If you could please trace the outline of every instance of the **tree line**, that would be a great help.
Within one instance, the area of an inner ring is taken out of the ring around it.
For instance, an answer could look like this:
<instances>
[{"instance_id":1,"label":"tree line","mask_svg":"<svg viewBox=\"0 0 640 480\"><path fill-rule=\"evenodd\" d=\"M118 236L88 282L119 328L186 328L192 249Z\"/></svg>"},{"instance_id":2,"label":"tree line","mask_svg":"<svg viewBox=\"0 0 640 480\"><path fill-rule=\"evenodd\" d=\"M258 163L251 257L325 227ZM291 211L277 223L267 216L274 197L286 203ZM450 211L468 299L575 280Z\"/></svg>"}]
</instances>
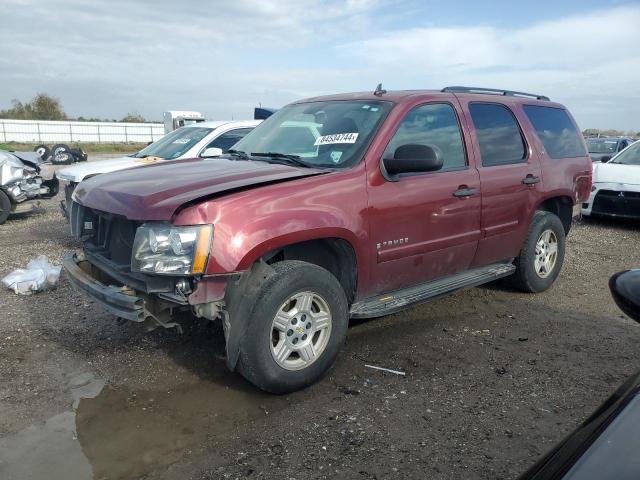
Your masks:
<instances>
[{"instance_id":1,"label":"tree line","mask_svg":"<svg viewBox=\"0 0 640 480\"><path fill-rule=\"evenodd\" d=\"M11 100L12 107L0 111L0 118L5 119L36 120L61 120L119 122L143 123L148 121L143 116L138 113L129 113L120 120L112 119L105 119L93 117L87 118L80 116L76 118L70 118L65 112L59 99L51 96L45 93L39 93L30 101L24 103L16 99Z\"/></svg>"}]
</instances>

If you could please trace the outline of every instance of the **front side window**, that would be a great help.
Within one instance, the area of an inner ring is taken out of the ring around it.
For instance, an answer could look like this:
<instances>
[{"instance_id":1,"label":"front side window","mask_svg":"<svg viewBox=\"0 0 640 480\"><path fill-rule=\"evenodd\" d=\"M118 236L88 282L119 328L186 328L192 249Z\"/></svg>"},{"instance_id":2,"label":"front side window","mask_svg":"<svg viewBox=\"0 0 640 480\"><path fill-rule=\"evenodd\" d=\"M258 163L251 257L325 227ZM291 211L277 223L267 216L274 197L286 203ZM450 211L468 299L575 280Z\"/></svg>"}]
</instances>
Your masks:
<instances>
[{"instance_id":1,"label":"front side window","mask_svg":"<svg viewBox=\"0 0 640 480\"><path fill-rule=\"evenodd\" d=\"M246 155L259 160L279 162L294 158L306 165L312 167L346 168L352 166L360 160L371 140L392 106L391 102L383 101L326 101L292 104L280 109L237 143L233 148L236 153Z\"/></svg>"},{"instance_id":2,"label":"front side window","mask_svg":"<svg viewBox=\"0 0 640 480\"><path fill-rule=\"evenodd\" d=\"M222 134L210 142L205 148L219 148L225 153L240 140L254 128L241 128L237 129L231 130Z\"/></svg>"},{"instance_id":3,"label":"front side window","mask_svg":"<svg viewBox=\"0 0 640 480\"><path fill-rule=\"evenodd\" d=\"M439 104L426 104L413 108L404 118L384 152L384 158L393 158L397 148L403 145L412 144L418 144L432 147L439 152L443 160L443 168L438 171L460 169L466 167L466 158L462 135L455 110L448 104L443 103Z\"/></svg>"},{"instance_id":4,"label":"front side window","mask_svg":"<svg viewBox=\"0 0 640 480\"><path fill-rule=\"evenodd\" d=\"M559 108L529 105L524 105L523 109L534 127L538 136L542 142L549 157L553 159L577 157L585 156L582 138L565 110Z\"/></svg>"},{"instance_id":5,"label":"front side window","mask_svg":"<svg viewBox=\"0 0 640 480\"><path fill-rule=\"evenodd\" d=\"M635 142L612 159L609 163L640 166L640 142Z\"/></svg>"},{"instance_id":6,"label":"front side window","mask_svg":"<svg viewBox=\"0 0 640 480\"><path fill-rule=\"evenodd\" d=\"M483 166L492 166L519 163L525 162L527 157L525 143L515 117L511 111L503 105L488 103L470 103L469 108L480 148Z\"/></svg>"},{"instance_id":7,"label":"front side window","mask_svg":"<svg viewBox=\"0 0 640 480\"><path fill-rule=\"evenodd\" d=\"M144 148L132 157L141 158L152 156L169 160L178 158L187 152L214 129L211 128L199 127L182 127L168 134Z\"/></svg>"}]
</instances>

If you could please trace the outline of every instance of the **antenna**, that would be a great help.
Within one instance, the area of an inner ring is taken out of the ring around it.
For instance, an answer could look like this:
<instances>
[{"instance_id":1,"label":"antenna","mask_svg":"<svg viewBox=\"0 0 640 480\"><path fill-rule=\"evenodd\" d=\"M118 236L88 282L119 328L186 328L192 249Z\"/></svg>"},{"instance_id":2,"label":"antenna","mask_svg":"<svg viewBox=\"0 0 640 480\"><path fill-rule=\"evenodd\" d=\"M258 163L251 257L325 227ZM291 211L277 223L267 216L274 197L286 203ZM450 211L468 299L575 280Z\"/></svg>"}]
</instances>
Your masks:
<instances>
[{"instance_id":1,"label":"antenna","mask_svg":"<svg viewBox=\"0 0 640 480\"><path fill-rule=\"evenodd\" d=\"M373 94L377 96L382 96L382 95L387 93L387 90L383 89L382 87L382 83L379 83L376 88Z\"/></svg>"}]
</instances>

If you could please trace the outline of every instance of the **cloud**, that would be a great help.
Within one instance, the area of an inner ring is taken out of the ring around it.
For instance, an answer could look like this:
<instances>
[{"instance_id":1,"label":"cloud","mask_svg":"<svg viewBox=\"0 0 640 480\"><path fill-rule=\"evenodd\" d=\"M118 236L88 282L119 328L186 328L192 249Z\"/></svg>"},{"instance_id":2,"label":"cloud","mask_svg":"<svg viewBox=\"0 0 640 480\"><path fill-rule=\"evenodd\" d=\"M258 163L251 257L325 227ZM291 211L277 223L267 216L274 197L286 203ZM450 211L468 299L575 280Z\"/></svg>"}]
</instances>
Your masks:
<instances>
[{"instance_id":1,"label":"cloud","mask_svg":"<svg viewBox=\"0 0 640 480\"><path fill-rule=\"evenodd\" d=\"M424 27L390 32L368 39L348 43L339 47L343 56L357 59L360 67L375 71L402 72L402 88L454 84L506 88L546 94L566 103L590 126L640 129L636 108L640 105L640 52L637 47L640 43L640 6L626 6L536 24L519 28L473 27ZM593 105L597 98L597 104L608 98L608 111Z\"/></svg>"},{"instance_id":2,"label":"cloud","mask_svg":"<svg viewBox=\"0 0 640 480\"><path fill-rule=\"evenodd\" d=\"M427 13L425 2L380 0L235 0L231 2L194 2L117 0L90 2L83 0L4 0L0 24L0 43L4 48L0 61L0 108L6 107L12 98L27 100L40 90L60 97L69 114L120 118L132 110L157 120L166 109L190 109L202 111L210 118L248 117L256 103L277 107L299 98L334 92L371 89L381 80L387 88L435 88L455 84L510 88L546 94L570 107L583 127L640 128L636 110L640 100L640 5L625 6L511 28L469 25L467 19L451 26L418 24L420 18L438 18Z\"/></svg>"}]
</instances>

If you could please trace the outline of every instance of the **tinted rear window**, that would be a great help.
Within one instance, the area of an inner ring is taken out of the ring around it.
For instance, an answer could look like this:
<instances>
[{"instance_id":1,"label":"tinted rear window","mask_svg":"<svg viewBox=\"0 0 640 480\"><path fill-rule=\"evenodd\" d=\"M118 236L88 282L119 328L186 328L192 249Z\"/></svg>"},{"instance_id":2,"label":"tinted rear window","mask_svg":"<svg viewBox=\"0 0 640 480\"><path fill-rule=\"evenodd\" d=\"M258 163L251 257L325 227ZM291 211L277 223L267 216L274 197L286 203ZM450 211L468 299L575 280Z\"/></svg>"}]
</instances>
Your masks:
<instances>
[{"instance_id":1,"label":"tinted rear window","mask_svg":"<svg viewBox=\"0 0 640 480\"><path fill-rule=\"evenodd\" d=\"M555 159L562 158L586 156L582 138L565 110L557 108L540 106L524 105L524 111L534 127L550 158Z\"/></svg>"},{"instance_id":2,"label":"tinted rear window","mask_svg":"<svg viewBox=\"0 0 640 480\"><path fill-rule=\"evenodd\" d=\"M508 108L500 104L480 103L470 103L469 108L480 148L483 166L492 166L526 162L526 152L525 143L514 115Z\"/></svg>"}]
</instances>

